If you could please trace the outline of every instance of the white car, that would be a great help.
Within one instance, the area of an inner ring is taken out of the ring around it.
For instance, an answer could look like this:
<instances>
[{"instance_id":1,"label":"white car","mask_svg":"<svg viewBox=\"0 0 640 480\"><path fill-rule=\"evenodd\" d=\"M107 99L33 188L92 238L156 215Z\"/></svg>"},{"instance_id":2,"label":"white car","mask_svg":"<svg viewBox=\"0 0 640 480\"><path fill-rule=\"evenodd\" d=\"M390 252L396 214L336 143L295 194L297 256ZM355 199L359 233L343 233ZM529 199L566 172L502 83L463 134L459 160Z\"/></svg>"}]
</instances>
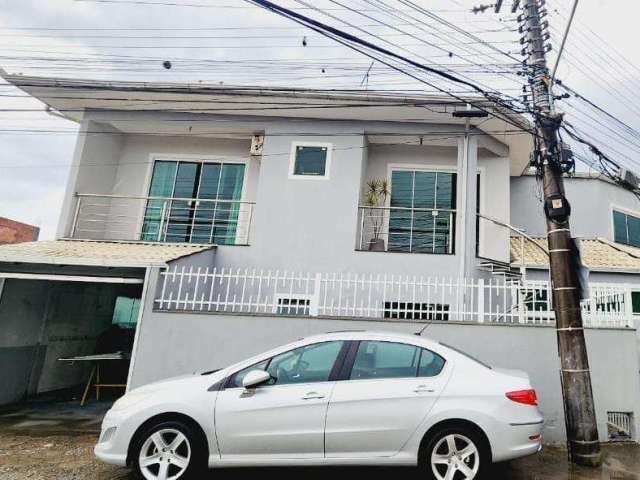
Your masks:
<instances>
[{"instance_id":1,"label":"white car","mask_svg":"<svg viewBox=\"0 0 640 480\"><path fill-rule=\"evenodd\" d=\"M533 454L540 450L543 418L537 407L536 394L524 372L494 369L448 346L415 335L351 331L314 336L283 346L221 370L167 380L134 389L118 400L104 418L95 454L105 462L132 466L145 480L194 478L206 467L244 466L373 465L418 465L429 477L439 480L478 479L492 463Z\"/></svg>"}]
</instances>

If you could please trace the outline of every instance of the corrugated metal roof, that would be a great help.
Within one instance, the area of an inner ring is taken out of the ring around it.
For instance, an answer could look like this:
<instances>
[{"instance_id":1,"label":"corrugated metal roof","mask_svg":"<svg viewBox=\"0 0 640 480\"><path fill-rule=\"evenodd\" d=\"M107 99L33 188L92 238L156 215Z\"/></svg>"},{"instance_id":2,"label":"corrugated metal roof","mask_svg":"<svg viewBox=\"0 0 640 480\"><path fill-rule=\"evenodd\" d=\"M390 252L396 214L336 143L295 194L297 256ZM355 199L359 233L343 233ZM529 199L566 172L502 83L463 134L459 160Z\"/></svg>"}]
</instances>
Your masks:
<instances>
[{"instance_id":1,"label":"corrugated metal roof","mask_svg":"<svg viewBox=\"0 0 640 480\"><path fill-rule=\"evenodd\" d=\"M610 271L640 271L640 249L612 242L602 238L594 239L581 239L581 246L583 263L591 270ZM522 245L521 237L511 237L511 262L515 267L522 264L522 253L524 249L524 265L530 267L537 267L548 268L548 259L544 252L526 239ZM535 242L547 250L546 238L533 238Z\"/></svg>"},{"instance_id":2,"label":"corrugated metal roof","mask_svg":"<svg viewBox=\"0 0 640 480\"><path fill-rule=\"evenodd\" d=\"M135 267L162 266L173 260L215 248L209 245L174 244L170 243L122 242L65 240L20 243L0 246L0 262L11 262L53 264L117 267Z\"/></svg>"}]
</instances>

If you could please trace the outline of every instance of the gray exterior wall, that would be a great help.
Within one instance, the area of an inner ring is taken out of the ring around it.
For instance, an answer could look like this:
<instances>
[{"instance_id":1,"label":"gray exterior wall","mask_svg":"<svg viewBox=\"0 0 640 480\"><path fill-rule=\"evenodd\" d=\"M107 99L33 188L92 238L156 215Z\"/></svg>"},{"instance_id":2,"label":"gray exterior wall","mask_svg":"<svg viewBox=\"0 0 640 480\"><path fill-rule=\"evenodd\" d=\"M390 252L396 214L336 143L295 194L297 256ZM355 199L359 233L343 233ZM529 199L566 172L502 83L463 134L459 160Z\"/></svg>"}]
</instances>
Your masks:
<instances>
[{"instance_id":1,"label":"gray exterior wall","mask_svg":"<svg viewBox=\"0 0 640 480\"><path fill-rule=\"evenodd\" d=\"M141 324L136 355L132 369L131 388L168 377L223 367L276 346L313 334L330 331L352 329L387 330L413 333L425 325L419 323L316 318L151 312L148 308ZM545 417L544 439L550 443L562 442L565 436L555 329L546 327L463 324L436 322L428 327L424 335L457 347L493 365L524 370L529 374L540 398L540 405ZM635 351L635 332L630 330L587 329L586 336L592 372L592 377L600 438L607 440L606 411L632 411L637 422L640 412L640 386Z\"/></svg>"},{"instance_id":2,"label":"gray exterior wall","mask_svg":"<svg viewBox=\"0 0 640 480\"><path fill-rule=\"evenodd\" d=\"M389 164L411 165L420 168L444 168L458 172L458 209L462 209L461 142L451 138L451 130L462 131L460 125L425 125L384 122L365 122L216 116L131 112L87 112L85 123L90 126L127 121L128 128L137 120L145 131L167 129L161 120L178 119L186 130L189 118L196 120L194 129L212 128L247 133L245 138L204 138L200 136L115 134L106 139L90 136L79 136L77 152L79 170L69 179L68 196L74 192L145 196L148 192L153 159L212 159L247 162L247 171L243 200L256 202L248 247L236 246L219 246L213 266L330 272L378 273L458 277L463 256L469 276L485 276L476 269L475 219L461 211L457 215L455 255L356 252L358 236L358 208L366 179L387 177ZM484 141L478 148L476 137L472 137L470 143L470 165L476 163L482 175L481 210L504 220L509 219L509 159L490 152ZM333 144L333 156L329 180L289 179L288 172L293 141L325 142ZM144 213L144 201L118 199L106 210L114 220L98 238L114 239L125 229L136 239L134 232ZM484 221L480 230L480 255L503 260L508 260L508 233ZM262 133L266 136L262 157L250 157L250 132ZM447 131L450 138L439 142L426 138L425 145L407 145L407 141L417 142L419 133ZM69 200L61 224L68 234L70 220L73 216L74 202ZM467 194L468 210L475 211L475 180ZM99 163L101 157L111 166L109 172L97 169L88 163ZM460 238L463 222L468 223L464 246ZM380 138L375 132L396 132L395 136ZM130 217L130 224L122 226L124 216ZM509 154L503 145L498 153Z\"/></svg>"},{"instance_id":3,"label":"gray exterior wall","mask_svg":"<svg viewBox=\"0 0 640 480\"><path fill-rule=\"evenodd\" d=\"M587 238L603 237L613 242L612 212L614 208L640 216L640 203L634 194L603 179L578 177L565 177L565 184L566 194L572 208L571 221L572 233L576 236ZM511 224L525 229L528 234L534 236L546 236L545 222L539 187L535 176L511 177Z\"/></svg>"}]
</instances>

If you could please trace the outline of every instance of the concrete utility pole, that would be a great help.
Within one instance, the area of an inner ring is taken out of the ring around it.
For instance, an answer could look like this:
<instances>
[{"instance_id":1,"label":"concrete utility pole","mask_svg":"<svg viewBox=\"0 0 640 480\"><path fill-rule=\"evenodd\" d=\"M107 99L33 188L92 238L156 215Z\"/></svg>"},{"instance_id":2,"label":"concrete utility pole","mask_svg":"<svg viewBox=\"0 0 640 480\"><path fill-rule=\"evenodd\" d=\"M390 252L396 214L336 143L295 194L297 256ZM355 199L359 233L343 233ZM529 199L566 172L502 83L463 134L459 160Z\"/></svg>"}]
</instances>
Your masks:
<instances>
[{"instance_id":1,"label":"concrete utility pole","mask_svg":"<svg viewBox=\"0 0 640 480\"><path fill-rule=\"evenodd\" d=\"M546 52L539 0L524 0L523 5L523 31L526 35L533 105L536 112L536 129L538 137L535 163L543 178L544 208L546 217L552 291L559 351L568 445L571 462L582 465L593 466L600 465L601 459L589 366L580 307L581 298L574 246L569 227L570 206L565 196L563 181L563 168L564 160L559 135L562 116L555 113L550 102L550 76L546 61Z\"/></svg>"}]
</instances>

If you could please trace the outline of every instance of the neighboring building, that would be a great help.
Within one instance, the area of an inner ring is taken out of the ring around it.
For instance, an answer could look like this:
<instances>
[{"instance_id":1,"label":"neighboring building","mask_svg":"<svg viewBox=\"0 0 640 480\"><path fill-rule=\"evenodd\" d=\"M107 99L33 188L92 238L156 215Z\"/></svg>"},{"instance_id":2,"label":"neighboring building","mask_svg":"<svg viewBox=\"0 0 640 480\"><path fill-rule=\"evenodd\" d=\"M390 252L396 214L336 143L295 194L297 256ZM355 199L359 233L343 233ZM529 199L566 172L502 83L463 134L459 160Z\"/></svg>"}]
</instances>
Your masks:
<instances>
[{"instance_id":1,"label":"neighboring building","mask_svg":"<svg viewBox=\"0 0 640 480\"><path fill-rule=\"evenodd\" d=\"M36 241L38 238L40 229L38 227L26 224L2 217L0 217L0 245Z\"/></svg>"},{"instance_id":2,"label":"neighboring building","mask_svg":"<svg viewBox=\"0 0 640 480\"><path fill-rule=\"evenodd\" d=\"M511 231L502 225L515 222L514 185L526 169L532 144L525 121L484 100L468 99L488 112L488 118L461 119L451 114L468 106L464 102L436 96L411 96L377 92L349 92L80 81L4 75L5 79L81 125L56 240L0 248L0 276L5 278L5 293L0 300L0 332L19 332L22 346L0 344L0 354L21 362L25 371L12 372L13 398L76 384L84 372L78 369L72 376L54 361L62 354L90 352L98 334L114 321L119 297L140 305L128 384L133 387L175 374L216 368L305 334L338 329L369 328L415 331L427 327L427 333L498 365L527 370L538 388L547 419L546 434L549 441L561 441L564 431L552 311L544 296L549 287L537 277L530 281L529 260L517 262ZM635 430L640 394L633 315L626 302L603 312L599 306L630 291L628 285L591 284L593 300L583 304L601 438L607 439L609 413L624 413ZM386 179L390 194L367 199L367 184ZM83 302L83 309L63 309Z\"/></svg>"}]
</instances>

